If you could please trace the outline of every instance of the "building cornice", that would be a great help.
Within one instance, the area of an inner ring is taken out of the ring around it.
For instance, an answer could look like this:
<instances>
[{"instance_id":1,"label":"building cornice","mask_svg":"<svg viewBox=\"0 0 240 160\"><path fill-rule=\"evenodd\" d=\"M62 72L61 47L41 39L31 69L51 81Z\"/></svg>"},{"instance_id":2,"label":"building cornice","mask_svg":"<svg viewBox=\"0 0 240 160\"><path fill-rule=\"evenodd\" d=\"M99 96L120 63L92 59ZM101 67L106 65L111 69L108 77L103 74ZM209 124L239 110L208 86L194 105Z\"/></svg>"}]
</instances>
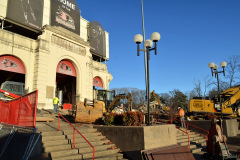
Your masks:
<instances>
[{"instance_id":1,"label":"building cornice","mask_svg":"<svg viewBox=\"0 0 240 160\"><path fill-rule=\"evenodd\" d=\"M46 30L47 30L59 35L62 35L60 36L65 37L75 42L85 46L88 47L90 47L90 43L83 40L85 39L82 38L78 35L74 33L63 28L58 26L54 26L46 25L43 27L45 31Z\"/></svg>"}]
</instances>

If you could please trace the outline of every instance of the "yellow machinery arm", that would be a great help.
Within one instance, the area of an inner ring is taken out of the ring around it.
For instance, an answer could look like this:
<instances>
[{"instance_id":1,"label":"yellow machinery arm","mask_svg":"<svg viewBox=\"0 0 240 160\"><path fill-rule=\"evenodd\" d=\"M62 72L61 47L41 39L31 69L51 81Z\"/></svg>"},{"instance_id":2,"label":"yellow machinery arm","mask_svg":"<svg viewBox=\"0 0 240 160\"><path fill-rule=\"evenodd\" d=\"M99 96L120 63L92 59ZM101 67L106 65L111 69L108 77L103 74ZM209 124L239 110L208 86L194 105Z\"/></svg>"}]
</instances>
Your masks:
<instances>
[{"instance_id":1,"label":"yellow machinery arm","mask_svg":"<svg viewBox=\"0 0 240 160\"><path fill-rule=\"evenodd\" d=\"M150 94L150 95L153 94L153 96L154 96L156 101L157 101L159 106L161 106L162 105L160 101L156 95L154 89Z\"/></svg>"},{"instance_id":2,"label":"yellow machinery arm","mask_svg":"<svg viewBox=\"0 0 240 160\"><path fill-rule=\"evenodd\" d=\"M237 87L233 87L228 89L223 92L222 92L221 96L224 98L224 102L222 104L223 109L225 109L229 107L234 108L232 109L237 108L235 109L239 108L240 108L240 86L235 86ZM240 115L240 114L239 111L240 113L239 109L238 110L238 115Z\"/></svg>"},{"instance_id":3,"label":"yellow machinery arm","mask_svg":"<svg viewBox=\"0 0 240 160\"><path fill-rule=\"evenodd\" d=\"M112 109L116 102L117 102L121 99L127 99L128 105L128 109L129 111L131 106L132 100L132 98L131 93L127 93L129 94L121 94L117 95L107 109L107 112L111 112Z\"/></svg>"},{"instance_id":4,"label":"yellow machinery arm","mask_svg":"<svg viewBox=\"0 0 240 160\"><path fill-rule=\"evenodd\" d=\"M150 94L150 96L153 95L159 106L162 111L169 111L169 107L164 105L164 104L161 103L161 102L155 93L155 90L153 90Z\"/></svg>"}]
</instances>

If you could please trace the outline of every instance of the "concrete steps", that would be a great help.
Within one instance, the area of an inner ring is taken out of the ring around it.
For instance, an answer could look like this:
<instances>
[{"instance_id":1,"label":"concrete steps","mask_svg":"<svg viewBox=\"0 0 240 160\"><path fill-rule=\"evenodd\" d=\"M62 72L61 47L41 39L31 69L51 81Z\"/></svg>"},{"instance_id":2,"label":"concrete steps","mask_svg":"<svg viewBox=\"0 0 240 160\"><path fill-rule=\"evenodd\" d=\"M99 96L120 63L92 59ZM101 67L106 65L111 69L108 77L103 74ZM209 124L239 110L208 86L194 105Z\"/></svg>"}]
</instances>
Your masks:
<instances>
[{"instance_id":1,"label":"concrete steps","mask_svg":"<svg viewBox=\"0 0 240 160\"><path fill-rule=\"evenodd\" d=\"M68 157L74 155L80 156L85 154L91 154L92 156L93 148L89 146L88 147L82 148L71 149L71 147L67 150L65 149L57 151L51 152L51 155L52 159L58 158L61 157L66 157L66 156ZM110 148L115 145L113 144L109 144L111 145L106 145L94 146L95 148L95 155L98 152L102 151L106 152L108 148Z\"/></svg>"},{"instance_id":2,"label":"concrete steps","mask_svg":"<svg viewBox=\"0 0 240 160\"><path fill-rule=\"evenodd\" d=\"M117 149L111 149L109 150L105 150L95 151L95 157L98 158L105 159L103 158L111 156L111 158L120 159L122 159L122 157L119 157L117 153L120 151ZM92 151L87 153L77 154L73 154L66 156L56 157L52 157L52 160L59 160L74 159L85 159L83 160L88 159L92 159L93 155Z\"/></svg>"},{"instance_id":3,"label":"concrete steps","mask_svg":"<svg viewBox=\"0 0 240 160\"><path fill-rule=\"evenodd\" d=\"M62 144L57 146L53 145L49 145L47 146L43 144L44 150L46 152L52 152L62 150L66 150L70 148L70 150L73 146L72 143L64 143L66 144ZM87 142L83 142L81 143L77 143L75 144L75 148L80 148L89 147L89 144ZM111 142L108 140L105 140L101 141L91 142L92 145L95 146L103 145L105 142L105 144Z\"/></svg>"},{"instance_id":4,"label":"concrete steps","mask_svg":"<svg viewBox=\"0 0 240 160\"><path fill-rule=\"evenodd\" d=\"M85 160L92 159L93 155L93 149L75 130L75 149L73 149L73 129L70 125L66 123L61 121L61 126L59 131L57 118L55 116L55 121L47 123L43 123L37 122L38 132L42 132L43 154L48 154L50 159L54 160L67 159L76 159L80 160L84 159ZM95 159L100 160L110 160L123 159L123 155L119 153L120 150L116 148L115 144L113 144L104 136L90 125L85 125L73 124L86 139L94 146L95 150Z\"/></svg>"},{"instance_id":5,"label":"concrete steps","mask_svg":"<svg viewBox=\"0 0 240 160\"><path fill-rule=\"evenodd\" d=\"M190 149L193 154L195 158L195 159L199 160L201 159L201 155L205 153L204 151L206 144L206 138L200 135L201 134L196 134L196 133L190 130L186 131L189 133ZM188 146L188 136L183 132L177 129L177 143L182 146Z\"/></svg>"}]
</instances>

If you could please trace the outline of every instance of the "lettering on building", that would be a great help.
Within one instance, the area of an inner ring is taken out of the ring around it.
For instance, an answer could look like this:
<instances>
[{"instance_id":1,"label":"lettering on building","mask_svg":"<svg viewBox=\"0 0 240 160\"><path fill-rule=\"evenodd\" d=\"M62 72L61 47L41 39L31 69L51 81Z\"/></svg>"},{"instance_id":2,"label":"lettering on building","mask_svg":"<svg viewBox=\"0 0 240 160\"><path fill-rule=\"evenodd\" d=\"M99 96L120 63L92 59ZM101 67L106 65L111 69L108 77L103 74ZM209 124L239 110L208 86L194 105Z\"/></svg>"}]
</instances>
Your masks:
<instances>
[{"instance_id":1,"label":"lettering on building","mask_svg":"<svg viewBox=\"0 0 240 160\"><path fill-rule=\"evenodd\" d=\"M81 55L85 56L86 54L86 49L83 47L79 45L67 40L62 38L55 35L52 35L51 39L51 43L52 43L58 46L67 50L75 53Z\"/></svg>"},{"instance_id":2,"label":"lettering on building","mask_svg":"<svg viewBox=\"0 0 240 160\"><path fill-rule=\"evenodd\" d=\"M59 2L74 10L75 10L76 7L74 6L76 5L66 0L58 0Z\"/></svg>"}]
</instances>

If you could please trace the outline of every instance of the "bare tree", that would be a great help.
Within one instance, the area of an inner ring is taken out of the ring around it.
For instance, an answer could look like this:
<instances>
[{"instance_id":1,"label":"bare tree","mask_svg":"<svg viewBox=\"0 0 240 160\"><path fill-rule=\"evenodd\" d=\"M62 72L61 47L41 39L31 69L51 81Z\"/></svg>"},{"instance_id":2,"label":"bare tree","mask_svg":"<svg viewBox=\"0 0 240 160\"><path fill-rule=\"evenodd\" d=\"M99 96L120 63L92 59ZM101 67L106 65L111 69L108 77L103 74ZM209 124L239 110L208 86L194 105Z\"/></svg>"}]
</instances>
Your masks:
<instances>
[{"instance_id":1,"label":"bare tree","mask_svg":"<svg viewBox=\"0 0 240 160\"><path fill-rule=\"evenodd\" d=\"M184 93L187 97L188 100L192 99L193 97L197 97L197 94L194 89L190 91L187 91Z\"/></svg>"},{"instance_id":2,"label":"bare tree","mask_svg":"<svg viewBox=\"0 0 240 160\"><path fill-rule=\"evenodd\" d=\"M195 78L193 82L194 86L194 90L198 97L201 97L202 95L201 82L202 81L198 80L196 82Z\"/></svg>"},{"instance_id":3,"label":"bare tree","mask_svg":"<svg viewBox=\"0 0 240 160\"><path fill-rule=\"evenodd\" d=\"M206 97L206 94L209 87L213 84L212 80L212 76L208 75L204 77L202 77L204 82L204 97Z\"/></svg>"},{"instance_id":4,"label":"bare tree","mask_svg":"<svg viewBox=\"0 0 240 160\"><path fill-rule=\"evenodd\" d=\"M125 87L123 88L112 88L112 90L115 90L115 94L117 95L120 94L124 94L131 93L132 99L132 104L134 109L135 107L143 105L145 101L145 90L140 90L137 88ZM121 100L122 103L125 104L127 103L127 100Z\"/></svg>"},{"instance_id":5,"label":"bare tree","mask_svg":"<svg viewBox=\"0 0 240 160\"><path fill-rule=\"evenodd\" d=\"M240 56L238 55L231 55L233 56L229 56L227 62L226 73L226 77L229 81L229 87L231 87L236 84L239 83L240 77L239 79L240 71Z\"/></svg>"}]
</instances>

